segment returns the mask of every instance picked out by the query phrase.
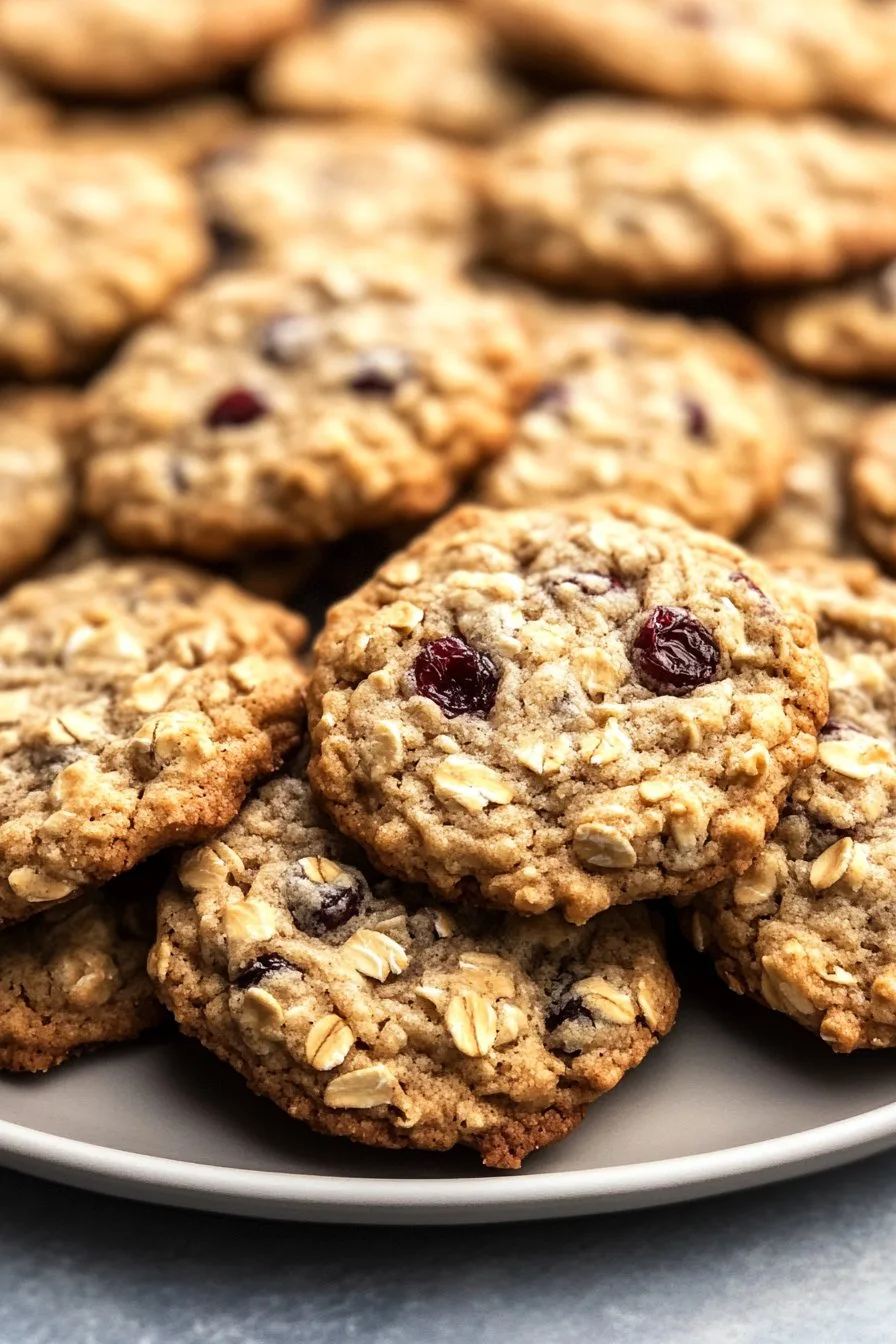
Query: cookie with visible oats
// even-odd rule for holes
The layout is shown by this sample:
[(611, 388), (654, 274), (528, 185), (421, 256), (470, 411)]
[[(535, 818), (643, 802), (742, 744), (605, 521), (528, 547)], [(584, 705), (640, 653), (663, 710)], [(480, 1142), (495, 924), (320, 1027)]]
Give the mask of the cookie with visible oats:
[(44, 377), (87, 365), (132, 326), (158, 312), (179, 288), (196, 276), (207, 263), (207, 241), (190, 184), (149, 159), (128, 153), (70, 154), (60, 149), (0, 149), (0, 176), (3, 186), (0, 206), (0, 366), (28, 377)]
[(526, 305), (535, 323), (538, 362), (543, 383), (518, 423), (508, 452), (479, 476), (477, 494), (484, 502), (500, 507), (539, 505), (617, 491), (674, 510), (693, 524), (731, 537), (778, 498), (792, 445), (792, 426), (779, 384), (756, 349), (724, 327), (620, 309), (609, 305), (563, 305), (546, 300)]
[(890, 262), (886, 267), (872, 274), (846, 280), (835, 285), (801, 291), (767, 300), (757, 306), (754, 323), (757, 335), (769, 349), (799, 367), (823, 376), (839, 378), (896, 379), (896, 262)]
[(564, 1136), (579, 1123), (589, 1102), (613, 1087), (673, 1025), (678, 995), (652, 915), (645, 909), (608, 912), (580, 930), (551, 914), (535, 921), (465, 909), (441, 910), (426, 892), (365, 874), (358, 851), (328, 823), (314, 802), (299, 762), (261, 789), (218, 840), (187, 855), (160, 902), (158, 939), (149, 963), (159, 993), (182, 1027), (242, 1074), (252, 1088), (316, 1129), (378, 1147), (446, 1150), (460, 1143), (478, 1149), (486, 1166), (516, 1168), (529, 1153)]
[(0, 393), (0, 585), (21, 574), (48, 554), (70, 520), (74, 505), (74, 475), (59, 435), (53, 428), (57, 410), (56, 393), (36, 391)]
[(896, 20), (890, 7), (857, 0), (826, 0), (821, 4), (806, 4), (804, 0), (598, 0), (473, 0), (473, 5), (513, 50), (533, 60), (602, 83), (609, 82), (659, 96), (689, 102), (704, 101), (783, 112), (826, 106), (896, 121), (896, 94), (891, 76), (896, 58)]
[(298, 737), (306, 675), (294, 656), (307, 628), (300, 617), (240, 592), (227, 582), (165, 562), (136, 560), (128, 562), (97, 561), (72, 572), (19, 584), (0, 603), (0, 923), (13, 923), (127, 870), (160, 849), (205, 838), (229, 822), (255, 779), (273, 770)]
[(851, 483), (855, 522), (861, 536), (870, 548), (888, 565), (896, 564), (896, 407), (887, 403), (862, 420), (856, 433), (854, 454), (851, 465)]
[(37, 916), (0, 936), (0, 1069), (28, 1073), (43, 1072), (80, 1053), (134, 1038), (164, 1020), (165, 1013), (154, 992), (146, 971), (146, 959), (154, 937), (156, 896), (165, 876), (165, 860), (144, 865), (104, 887)]
[(234, 273), (218, 277), (189, 296), (165, 321), (140, 333), (96, 385), (88, 415), (85, 507), (119, 543), (132, 548), (162, 548), (217, 560), (237, 556), (249, 548), (302, 545), (391, 522), (431, 516), (447, 504), (465, 475), (506, 447), (517, 411), (531, 392), (537, 375), (528, 337), (513, 306), (452, 279), (438, 280), (415, 269), (374, 261), (362, 268), (328, 261), (293, 279), (277, 274)]
[(341, 830), (361, 842), (384, 872), (428, 884), (443, 898), (470, 897), (535, 915), (556, 906), (579, 924), (611, 905), (698, 888), (748, 866), (777, 820), (779, 801), (798, 770), (814, 758), (817, 728), (828, 710), (823, 668), (811, 621), (777, 593), (765, 568), (728, 542), (695, 530), (673, 515), (617, 500), (577, 511), (457, 509), (383, 566), (357, 593), (332, 608), (318, 642), (309, 699), (314, 748), (309, 776)]
[(896, 1045), (896, 895), (893, 882), (896, 840), (896, 586), (885, 581), (853, 583), (853, 566), (836, 567), (830, 561), (792, 577), (818, 622), (820, 640), (830, 675), (830, 718), (820, 736), (818, 761), (796, 779), (777, 829), (752, 866), (741, 876), (698, 895), (682, 914), (683, 927), (699, 950), (709, 953), (726, 984), (793, 1018), (839, 1052)]
[(372, 118), (417, 127), (464, 141), (481, 142), (495, 139), (524, 115), (530, 101), (522, 86), (500, 69), (487, 28), (470, 12), (441, 0), (378, 0), (335, 13), (326, 23), (306, 33), (291, 35), (271, 51), (254, 78), (257, 101), (270, 111), (317, 116)]
[(609, 98), (586, 97), (562, 102), (510, 135), (489, 156), (479, 179), (484, 208), (483, 244), (486, 255), (533, 279), (597, 294), (711, 289), (721, 285), (789, 283), (832, 279), (850, 270), (888, 260), (896, 253), (896, 145), (891, 135), (814, 116), (782, 121), (757, 113), (706, 113)]
[(202, 84), (232, 68), (250, 63), (271, 42), (310, 17), (311, 0), (179, 0), (155, 4), (128, 0), (4, 0), (0, 8), (0, 55), (39, 83), (65, 94), (133, 99), (149, 97), (173, 88)]

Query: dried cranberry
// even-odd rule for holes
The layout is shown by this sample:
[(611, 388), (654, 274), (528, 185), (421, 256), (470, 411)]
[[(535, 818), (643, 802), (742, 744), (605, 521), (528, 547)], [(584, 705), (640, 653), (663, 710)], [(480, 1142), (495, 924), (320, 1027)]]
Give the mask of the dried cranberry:
[(766, 594), (752, 580), (748, 575), (741, 571), (736, 571), (729, 574), (729, 579), (734, 582), (738, 582), (742, 583), (761, 598), (766, 601), (768, 600)]
[(391, 395), (402, 381), (409, 377), (412, 371), (411, 363), (404, 353), (391, 347), (384, 346), (369, 350), (360, 356), (350, 380), (350, 386), (354, 392), (364, 395), (383, 396)]
[(548, 409), (554, 411), (561, 411), (565, 409), (569, 400), (569, 389), (565, 383), (558, 381), (546, 381), (537, 388), (529, 401), (527, 410)]
[(593, 1025), (594, 1021), (593, 1015), (580, 997), (575, 994), (562, 999), (548, 1011), (545, 1021), (547, 1031), (553, 1031), (567, 1023), (578, 1021), (584, 1021)]
[(249, 965), (245, 970), (235, 977), (233, 984), (240, 989), (246, 989), (258, 985), (267, 975), (284, 970), (296, 971), (300, 969), (287, 959), (276, 953), (271, 952), (263, 954)]
[(639, 677), (645, 684), (662, 693), (685, 694), (714, 679), (720, 660), (720, 650), (710, 631), (686, 609), (658, 605), (646, 618), (634, 642), (633, 661)]
[(330, 882), (312, 882), (300, 864), (296, 865), (284, 878), (284, 888), (288, 906), (298, 928), (312, 936), (334, 931), (360, 913), (363, 900), (368, 890), (363, 878), (359, 875), (345, 870), (341, 878)]
[(239, 387), (227, 392), (211, 407), (206, 416), (206, 426), (212, 428), (248, 425), (267, 413), (268, 407), (265, 401), (251, 389)]
[(263, 358), (272, 363), (288, 367), (301, 363), (316, 342), (319, 334), (318, 324), (310, 317), (294, 314), (284, 313), (271, 318), (262, 329), (259, 339), (259, 350)]
[(413, 678), (416, 690), (437, 704), (448, 717), (453, 718), (463, 714), (471, 714), (486, 718), (494, 706), (499, 680), (498, 670), (489, 657), (472, 648), (460, 637), (450, 636), (426, 644), (418, 655), (413, 666)]
[(703, 441), (708, 441), (710, 437), (710, 424), (708, 415), (705, 408), (701, 403), (690, 397), (684, 395), (681, 400), (685, 418), (686, 429), (690, 437)]

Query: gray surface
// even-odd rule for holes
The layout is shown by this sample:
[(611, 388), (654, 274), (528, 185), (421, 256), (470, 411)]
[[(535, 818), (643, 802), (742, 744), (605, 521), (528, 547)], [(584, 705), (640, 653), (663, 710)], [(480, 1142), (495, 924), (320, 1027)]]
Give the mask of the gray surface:
[(284, 1225), (165, 1210), (72, 1191), (0, 1171), (0, 1341), (5, 1344), (365, 1344), (746, 1344), (874, 1344), (893, 1339), (896, 1313), (896, 1152), (824, 1176), (678, 1208), (514, 1227), (386, 1230)]

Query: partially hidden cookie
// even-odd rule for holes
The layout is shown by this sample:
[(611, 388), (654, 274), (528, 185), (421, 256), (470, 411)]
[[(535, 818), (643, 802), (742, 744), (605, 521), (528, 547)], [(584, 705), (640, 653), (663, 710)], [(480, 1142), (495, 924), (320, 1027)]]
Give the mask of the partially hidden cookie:
[(817, 117), (781, 121), (756, 113), (704, 113), (608, 98), (584, 97), (563, 102), (513, 133), (489, 157), (480, 178), (484, 208), (483, 245), (488, 256), (529, 277), (598, 294), (707, 289), (722, 285), (800, 282), (833, 278), (849, 270), (890, 258), (896, 251), (896, 144), (888, 134)]
[(562, 1137), (579, 1123), (589, 1102), (616, 1085), (674, 1023), (678, 994), (652, 914), (644, 908), (608, 912), (580, 930), (551, 915), (535, 920), (437, 906), (427, 892), (362, 873), (358, 853), (319, 813), (298, 763), (288, 773), (262, 788), (217, 842), (188, 854), (160, 903), (158, 940), (149, 962), (159, 993), (182, 1027), (242, 1074), (253, 1089), (316, 1129), (378, 1147), (446, 1150), (460, 1143), (477, 1149), (488, 1167), (516, 1168), (529, 1153)]
[(888, 404), (881, 406), (862, 419), (855, 436), (855, 449), (851, 464), (851, 484), (856, 526), (865, 543), (888, 565), (896, 564), (896, 407)]
[(602, 83), (609, 82), (662, 97), (690, 102), (702, 101), (785, 112), (828, 106), (896, 121), (896, 94), (891, 76), (896, 55), (896, 21), (890, 8), (857, 0), (828, 0), (814, 5), (798, 0), (565, 0), (474, 0), (474, 6), (513, 50), (538, 63)]
[(29, 377), (48, 376), (89, 364), (126, 330), (158, 312), (178, 289), (196, 276), (208, 262), (208, 247), (194, 194), (188, 183), (149, 159), (128, 153), (70, 154), (61, 149), (0, 149), (0, 173), (3, 183), (0, 216), (0, 366)]
[(537, 353), (542, 383), (518, 423), (508, 452), (481, 474), (477, 497), (500, 508), (539, 505), (613, 491), (628, 492), (640, 500), (670, 508), (694, 524), (730, 537), (778, 499), (793, 446), (791, 422), (777, 380), (754, 347), (724, 327), (598, 305), (563, 305), (546, 301), (528, 309), (535, 322)]
[(409, 880), (427, 882), (441, 897), (470, 897), (535, 915), (556, 906), (578, 924), (611, 905), (696, 888), (748, 866), (777, 819), (779, 801), (797, 771), (814, 758), (817, 728), (827, 713), (824, 671), (810, 620), (778, 594), (763, 566), (729, 543), (691, 528), (675, 516), (619, 500), (579, 511), (457, 509), (381, 568), (358, 592), (332, 608), (318, 643), (309, 700), (314, 749), (309, 775), (340, 829), (363, 844), (378, 867)]
[(44, 99), (23, 80), (4, 65), (0, 65), (0, 144), (8, 145), (22, 141), (30, 143), (53, 126), (56, 115), (52, 105)]
[(0, 395), (0, 586), (38, 563), (52, 548), (73, 516), (75, 498), (74, 474), (59, 433), (54, 430), (52, 409), (43, 410), (41, 390)]
[(853, 592), (852, 565), (839, 572), (829, 563), (793, 576), (815, 617), (830, 676), (830, 719), (822, 731), (817, 762), (797, 777), (777, 829), (751, 867), (739, 877), (698, 895), (682, 914), (683, 926), (699, 950), (708, 952), (728, 985), (793, 1018), (839, 1052), (896, 1045), (896, 894), (893, 883), (896, 839), (896, 586), (882, 582)]
[(255, 76), (254, 89), (260, 105), (272, 111), (317, 116), (376, 118), (392, 123), (410, 125), (453, 138), (475, 142), (493, 140), (523, 115), (530, 102), (521, 85), (500, 69), (487, 28), (468, 11), (442, 0), (374, 0), (368, 4), (340, 10), (317, 28), (288, 37), (271, 51)]
[(896, 261), (873, 273), (820, 288), (797, 291), (793, 294), (766, 300), (757, 306), (754, 322), (757, 335), (768, 348), (800, 368), (825, 376), (839, 378), (896, 379)]
[(78, 570), (20, 584), (0, 601), (0, 924), (15, 922), (129, 869), (157, 850), (205, 838), (231, 821), (254, 779), (272, 771), (298, 737), (306, 675), (294, 656), (307, 628), (301, 617), (242, 593), (227, 582), (159, 560), (89, 563)]
[(200, 178), (205, 207), (226, 262), (301, 266), (308, 254), (324, 248), (337, 257), (374, 249), (404, 256), (409, 248), (425, 254), (429, 268), (458, 269), (472, 249), (476, 209), (466, 157), (455, 147), (407, 129), (363, 123), (328, 126), (273, 123), (240, 138), (206, 164)]
[(4, 0), (0, 8), (0, 55), (40, 84), (65, 94), (145, 98), (173, 88), (202, 84), (232, 67), (248, 64), (272, 41), (309, 17), (310, 0), (180, 0), (156, 4), (123, 0)]
[(153, 157), (173, 169), (189, 169), (220, 149), (243, 131), (248, 121), (248, 107), (235, 98), (224, 94), (204, 94), (138, 108), (79, 108), (67, 113), (56, 131), (57, 142), (67, 152), (89, 153), (124, 151), (137, 152)]
[(0, 1069), (28, 1073), (43, 1072), (82, 1052), (133, 1038), (164, 1021), (165, 1013), (154, 992), (146, 971), (146, 960), (154, 938), (156, 900), (166, 867), (164, 860), (143, 865), (102, 888), (40, 914), (0, 936)]
[(189, 296), (160, 324), (141, 331), (94, 388), (87, 418), (86, 508), (121, 545), (168, 549), (218, 560), (241, 555), (246, 548), (302, 545), (403, 519), (425, 518), (444, 508), (466, 474), (507, 446), (516, 412), (530, 394), (537, 376), (528, 337), (513, 306), (452, 279), (437, 279), (415, 268), (380, 262), (361, 268), (328, 261), (293, 279), (281, 274), (226, 273)]

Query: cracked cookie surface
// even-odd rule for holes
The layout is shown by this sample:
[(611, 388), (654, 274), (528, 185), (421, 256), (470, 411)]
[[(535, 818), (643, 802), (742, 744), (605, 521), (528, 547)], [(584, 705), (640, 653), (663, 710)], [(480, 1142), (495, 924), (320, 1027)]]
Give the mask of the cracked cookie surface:
[(812, 761), (827, 706), (823, 669), (810, 619), (779, 598), (761, 562), (668, 514), (619, 501), (576, 512), (459, 508), (387, 563), (357, 593), (332, 608), (317, 647), (309, 700), (314, 747), (310, 776), (341, 830), (362, 842), (378, 867), (408, 880), (426, 882), (444, 898), (466, 894), (533, 915), (558, 905), (576, 923), (612, 905), (698, 887), (747, 866), (777, 819), (779, 799), (799, 768)]
[(183, 1028), (243, 1074), (252, 1088), (316, 1129), (375, 1146), (445, 1150), (459, 1143), (475, 1147), (488, 1166), (515, 1168), (529, 1152), (562, 1137), (579, 1123), (588, 1103), (614, 1086), (672, 1026), (679, 997), (652, 914), (644, 908), (608, 912), (581, 930), (552, 915), (535, 920), (435, 905), (428, 893), (361, 872), (359, 852), (321, 815), (297, 761), (287, 773), (262, 787), (218, 840), (187, 855), (160, 902), (158, 939), (149, 963), (160, 994)]
[(833, 278), (850, 269), (888, 259), (896, 252), (896, 145), (887, 134), (811, 116), (782, 122), (760, 114), (698, 112), (587, 96), (563, 102), (508, 137), (488, 158), (479, 180), (484, 207), (483, 240), (487, 255), (531, 278), (598, 294), (711, 288), (720, 285), (800, 282)]
[(74, 505), (74, 479), (64, 448), (52, 425), (56, 410), (55, 393), (37, 391), (0, 393), (0, 584), (4, 584), (39, 561), (50, 551), (71, 518)]
[(776, 831), (753, 864), (742, 876), (698, 895), (682, 913), (682, 926), (699, 950), (709, 953), (726, 984), (793, 1018), (839, 1052), (896, 1045), (896, 902), (892, 875), (896, 860), (896, 610), (894, 585), (883, 581), (853, 585), (851, 565), (836, 567), (830, 562), (792, 576), (815, 615), (830, 676), (830, 720), (821, 733), (818, 761), (796, 779)]
[(363, 269), (329, 262), (291, 280), (281, 274), (220, 276), (186, 299), (165, 322), (140, 332), (94, 389), (89, 423), (85, 507), (122, 545), (172, 549), (209, 558), (231, 557), (248, 546), (300, 545), (399, 520), (428, 517), (446, 505), (465, 475), (506, 447), (517, 410), (529, 395), (537, 375), (528, 337), (513, 307), (457, 281), (437, 281), (414, 269), (372, 264)]
[(820, 375), (841, 378), (893, 379), (896, 375), (896, 261), (872, 274), (833, 285), (768, 300), (758, 305), (755, 318), (756, 334), (768, 348), (797, 366)]
[(502, 508), (546, 504), (615, 490), (680, 513), (693, 524), (731, 537), (778, 498), (791, 446), (791, 424), (777, 383), (758, 351), (728, 329), (606, 306), (563, 305), (546, 301), (524, 308), (534, 320), (541, 386), (518, 423), (508, 452), (478, 478), (476, 495), (486, 503)]
[(254, 780), (274, 769), (298, 735), (306, 675), (293, 656), (305, 633), (305, 621), (281, 608), (249, 597), (228, 583), (166, 562), (135, 560), (127, 563), (97, 561), (74, 572), (19, 584), (0, 603), (0, 923), (12, 923), (127, 870), (159, 849), (204, 838), (231, 820)]

